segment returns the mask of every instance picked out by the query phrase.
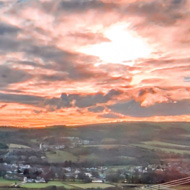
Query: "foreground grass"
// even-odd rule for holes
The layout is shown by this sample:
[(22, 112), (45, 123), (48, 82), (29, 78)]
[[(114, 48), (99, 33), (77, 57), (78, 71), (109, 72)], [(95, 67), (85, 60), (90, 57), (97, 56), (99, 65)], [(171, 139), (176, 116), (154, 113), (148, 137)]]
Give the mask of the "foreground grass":
[[(20, 185), (22, 187), (25, 188), (33, 189), (38, 188), (45, 188), (50, 186), (65, 187), (67, 189), (72, 189), (73, 187), (66, 183), (63, 183), (59, 181), (50, 181), (52, 182), (44, 183), (28, 183)], [(14, 185), (15, 181), (18, 185), (19, 184), (22, 182), (20, 181), (16, 181), (8, 180), (1, 178), (0, 179), (0, 189), (5, 189), (6, 187), (10, 190), (9, 186), (10, 187), (12, 185)]]
[(10, 187), (6, 188), (2, 187), (4, 188), (0, 187), (0, 190), (17, 190), (14, 188), (8, 188)]
[(75, 183), (71, 183), (70, 185), (72, 185), (74, 187), (83, 189), (90, 188), (99, 188), (104, 189), (110, 187), (116, 187), (114, 185), (102, 183), (86, 183), (82, 184), (78, 183), (79, 184)]
[[(51, 181), (47, 183), (28, 183), (20, 185), (23, 188), (34, 189), (41, 188), (45, 188), (51, 186), (63, 187), (67, 189), (72, 189), (77, 188), (81, 189), (92, 188), (101, 188), (103, 189), (109, 187), (114, 187), (114, 185), (103, 183), (87, 183), (71, 182), (72, 183), (68, 182), (55, 181)], [(18, 181), (13, 181), (0, 178), (0, 189), (4, 188), (3, 189), (5, 190), (6, 188), (10, 190), (10, 188), (8, 188), (16, 182), (19, 184), (22, 182)]]
[(7, 186), (9, 186), (15, 183), (15, 182), (19, 183), (19, 181), (5, 180), (7, 179), (0, 178), (0, 187)]
[(72, 189), (77, 188), (81, 189), (92, 188), (100, 188), (104, 189), (110, 187), (114, 187), (114, 185), (101, 183), (72, 183), (65, 182), (65, 183), (57, 181), (58, 182), (54, 181), (51, 181), (53, 182), (43, 183), (29, 183), (21, 185), (21, 187), (30, 189), (41, 188), (45, 188), (51, 186), (63, 187), (67, 189)]
[(190, 190), (190, 185), (183, 185), (181, 186), (175, 187), (176, 190)]
[[(45, 183), (29, 183), (21, 185), (22, 188), (31, 189), (45, 188), (50, 186), (63, 187), (67, 189), (80, 189), (93, 188), (97, 189), (96, 188), (106, 189), (104, 188), (119, 186), (126, 186), (129, 184), (116, 184), (98, 183), (88, 183), (70, 182), (52, 181), (51, 182)], [(9, 188), (9, 186), (14, 184), (16, 182), (14, 181), (8, 180), (0, 178), (0, 190), (2, 189), (5, 190), (11, 190), (16, 188)], [(190, 185), (183, 185), (181, 186), (175, 187), (176, 190), (190, 190)], [(15, 181), (19, 184), (21, 183), (19, 181)], [(136, 185), (138, 185), (137, 183)]]

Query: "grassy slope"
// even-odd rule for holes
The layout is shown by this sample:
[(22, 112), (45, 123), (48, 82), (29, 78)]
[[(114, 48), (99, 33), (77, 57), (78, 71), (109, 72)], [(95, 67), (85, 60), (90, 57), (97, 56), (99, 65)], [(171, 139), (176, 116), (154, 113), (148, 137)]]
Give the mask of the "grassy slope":
[[(0, 179), (0, 187), (5, 186), (9, 186), (15, 183), (15, 181), (8, 180), (1, 178)], [(18, 180), (17, 182), (19, 183)]]
[[(72, 127), (72, 128), (60, 126), (49, 127), (42, 129), (27, 129), (5, 128), (0, 128), (0, 141), (4, 142), (7, 144), (11, 144), (12, 147), (22, 146), (38, 147), (40, 143), (49, 144), (64, 144), (62, 137), (69, 136), (75, 136), (84, 139), (90, 140), (93, 144), (82, 147), (83, 151), (78, 154), (73, 151), (76, 149), (71, 149), (64, 151), (59, 151), (55, 154), (48, 152), (46, 154), (48, 161), (52, 163), (66, 161), (64, 160), (78, 161), (93, 160), (104, 161), (111, 158), (116, 159), (124, 159), (130, 157), (138, 158), (143, 155), (144, 148), (150, 155), (152, 149), (157, 150), (161, 150), (167, 153), (172, 152), (182, 154), (189, 153), (189, 139), (188, 135), (190, 131), (190, 123), (181, 122), (171, 123), (135, 122), (124, 122), (122, 123), (100, 124), (82, 126), (80, 127)], [(143, 148), (141, 149), (135, 147), (137, 147)]]

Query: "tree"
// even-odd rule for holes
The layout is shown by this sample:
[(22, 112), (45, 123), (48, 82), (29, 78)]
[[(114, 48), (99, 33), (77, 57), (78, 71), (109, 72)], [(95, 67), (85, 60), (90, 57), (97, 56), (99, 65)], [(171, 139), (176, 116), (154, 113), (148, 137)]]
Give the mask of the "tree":
[(90, 177), (86, 175), (84, 175), (86, 174), (82, 172), (78, 174), (78, 179), (79, 179), (85, 182), (86, 183), (90, 183), (92, 181)]
[(93, 171), (92, 174), (93, 177), (98, 178), (99, 178), (99, 173), (97, 171)]
[(117, 173), (113, 174), (115, 173), (111, 174), (111, 173), (106, 176), (106, 180), (112, 182), (116, 183), (119, 182), (120, 178), (118, 174)]
[(65, 181), (67, 177), (66, 176), (64, 173), (62, 176), (62, 181)]
[(30, 171), (29, 173), (29, 169), (24, 169), (23, 174), (26, 175), (24, 176), (29, 175)]

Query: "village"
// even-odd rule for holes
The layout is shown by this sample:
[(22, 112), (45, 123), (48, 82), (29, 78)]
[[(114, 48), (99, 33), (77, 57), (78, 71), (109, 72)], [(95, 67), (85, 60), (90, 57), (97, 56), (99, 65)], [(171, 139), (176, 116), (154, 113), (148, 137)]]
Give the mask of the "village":
[(135, 178), (145, 175), (143, 174), (148, 174), (152, 173), (157, 174), (163, 174), (167, 171), (171, 170), (176, 167), (178, 169), (174, 171), (182, 172), (183, 170), (183, 175), (189, 175), (190, 173), (186, 167), (186, 170), (176, 163), (170, 163), (166, 166), (156, 165), (149, 165), (146, 167), (144, 166), (128, 167), (128, 169), (120, 169), (116, 171), (112, 171), (111, 167), (105, 167), (101, 166), (96, 168), (95, 167), (89, 168), (64, 167), (56, 166), (38, 166), (26, 164), (27, 165), (21, 164), (9, 163), (1, 163), (0, 166), (1, 175), (4, 179), (16, 181), (22, 181), (25, 183), (46, 183), (51, 180), (72, 181), (82, 181), (88, 183), (92, 182), (93, 183), (104, 183), (105, 181), (116, 182), (131, 183), (135, 183)]
[[(68, 148), (68, 142), (66, 145), (60, 144), (52, 145), (43, 143), (39, 143), (39, 147), (35, 148), (17, 147), (9, 150), (0, 160), (0, 176), (5, 179), (15, 181), (19, 181), (22, 183), (46, 183), (49, 181), (70, 181), (74, 182), (77, 181), (81, 181), (85, 183), (102, 183), (106, 182), (117, 183), (119, 182), (132, 184), (135, 183), (154, 183), (153, 175), (155, 175), (156, 180), (160, 179), (168, 173), (173, 171), (177, 177), (177, 175), (182, 177), (190, 174), (190, 172), (188, 168), (190, 163), (182, 164), (179, 162), (172, 162), (156, 164), (147, 164), (136, 166), (129, 165), (126, 167), (108, 166), (110, 165), (104, 166), (100, 165), (95, 167), (90, 167), (84, 166), (79, 163), (74, 163), (69, 160), (62, 160), (62, 163), (48, 163), (48, 160), (46, 156), (46, 151), (59, 150), (63, 150), (67, 146)], [(78, 138), (72, 137), (65, 138), (70, 141), (70, 148), (91, 144), (89, 140), (82, 140)]]

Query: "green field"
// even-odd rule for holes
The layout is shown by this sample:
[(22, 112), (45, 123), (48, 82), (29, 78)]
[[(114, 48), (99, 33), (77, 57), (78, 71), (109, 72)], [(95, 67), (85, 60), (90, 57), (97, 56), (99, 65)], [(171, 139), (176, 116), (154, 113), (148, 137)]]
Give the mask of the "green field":
[(136, 159), (134, 157), (124, 156), (117, 156), (118, 159), (133, 160)]
[(60, 163), (66, 161), (66, 160), (69, 161), (69, 160), (75, 162), (73, 161), (77, 161), (77, 157), (71, 153), (66, 151), (61, 151), (57, 150), (55, 153), (51, 152), (46, 152), (46, 156), (48, 160), (49, 163)]
[(123, 170), (123, 169), (127, 170), (131, 168), (133, 166), (129, 165), (131, 166), (127, 165), (123, 165), (119, 166), (120, 165), (116, 166), (109, 166), (107, 167), (109, 171), (117, 172), (119, 170)]
[[(20, 185), (23, 188), (33, 189), (40, 188), (45, 188), (51, 186), (63, 187), (67, 189), (80, 188), (84, 189), (87, 188), (98, 188), (98, 187), (102, 188), (113, 187), (113, 185), (101, 183), (73, 183), (57, 181), (50, 181), (52, 182), (44, 183), (28, 183)], [(12, 185), (16, 182), (15, 181), (7, 180), (0, 178), (0, 189), (3, 188), (4, 190), (6, 186), (9, 190), (10, 188), (8, 187)], [(17, 181), (18, 184), (21, 182)]]
[(12, 149), (22, 148), (27, 149), (31, 147), (19, 144), (9, 144), (9, 148)]
[(81, 155), (79, 156), (79, 160), (80, 162), (87, 161), (92, 161), (96, 160), (97, 161), (102, 159), (97, 155), (93, 153), (91, 154), (85, 155)]
[(72, 185), (74, 187), (85, 189), (88, 188), (102, 188), (102, 189), (110, 187), (114, 187), (114, 185), (102, 183), (89, 183), (83, 184), (77, 183), (79, 184), (75, 183), (71, 183), (73, 184), (69, 184)]
[(21, 186), (21, 187), (26, 188), (32, 189), (39, 188), (43, 188), (51, 186), (63, 187), (67, 189), (80, 188), (84, 189), (89, 188), (101, 188), (103, 189), (109, 187), (114, 187), (114, 185), (102, 183), (71, 183), (65, 182), (65, 183), (58, 181), (51, 181), (53, 182), (43, 183), (29, 183), (22, 185)]
[[(190, 154), (190, 150), (184, 150), (183, 151), (182, 146), (181, 149), (177, 149), (176, 147), (176, 150), (174, 146), (174, 148), (164, 148), (163, 146), (161, 147), (157, 146), (157, 143), (156, 146), (153, 142), (151, 143), (131, 144), (131, 146), (143, 148), (151, 150), (154, 150), (163, 151), (167, 153), (171, 153), (182, 154)], [(187, 148), (188, 147), (183, 147), (183, 148)]]
[(88, 148), (93, 147), (99, 148), (102, 149), (110, 149), (117, 148), (123, 146), (125, 147), (127, 145), (117, 144), (100, 144), (98, 145), (85, 145), (84, 147)]
[(67, 189), (72, 189), (73, 187), (68, 184), (60, 182), (61, 181), (51, 181), (53, 182), (43, 183), (29, 183), (21, 185), (21, 187), (26, 188), (32, 189), (39, 188), (43, 188), (51, 186), (64, 187)]
[(15, 181), (8, 180), (1, 178), (0, 179), (0, 187), (5, 186), (9, 186), (15, 183)]
[(154, 146), (158, 146), (159, 147), (160, 146), (165, 147), (163, 146), (167, 147), (171, 147), (184, 148), (188, 148), (189, 147), (190, 149), (190, 146), (175, 144), (165, 142), (155, 141), (145, 141), (147, 142), (143, 142), (143, 144)]

